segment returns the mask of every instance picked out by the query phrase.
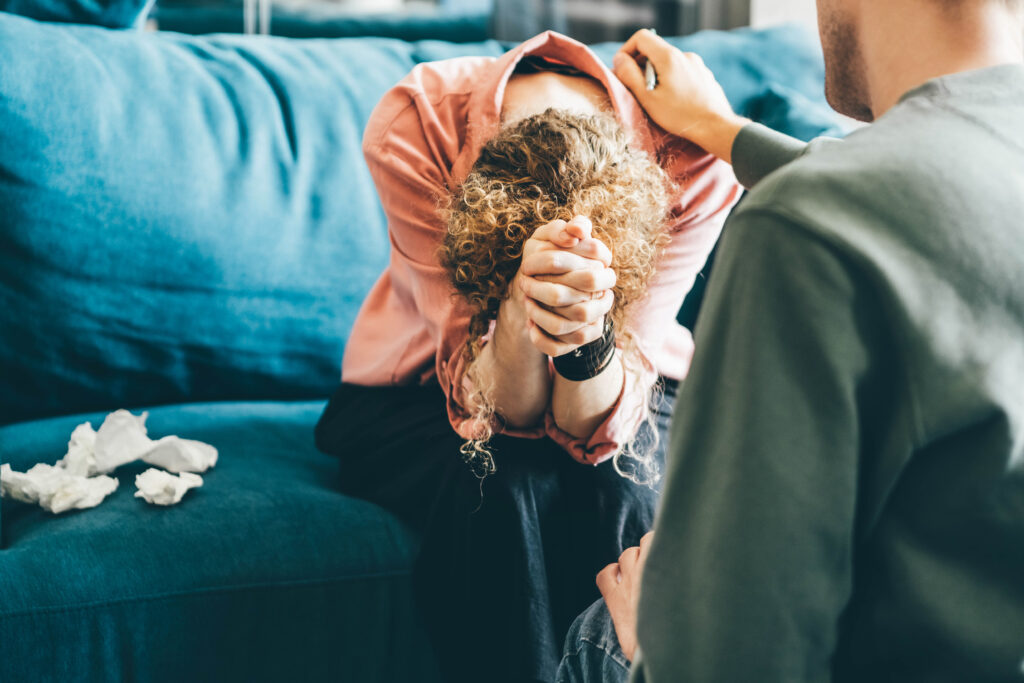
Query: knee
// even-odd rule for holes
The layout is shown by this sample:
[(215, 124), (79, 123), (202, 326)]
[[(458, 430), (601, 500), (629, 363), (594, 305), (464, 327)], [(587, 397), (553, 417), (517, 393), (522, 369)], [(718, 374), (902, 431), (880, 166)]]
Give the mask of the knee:
[(567, 635), (562, 659), (558, 670), (557, 683), (623, 683), (628, 679), (629, 663), (619, 646), (612, 621), (603, 599), (599, 599), (580, 615), (571, 626)]

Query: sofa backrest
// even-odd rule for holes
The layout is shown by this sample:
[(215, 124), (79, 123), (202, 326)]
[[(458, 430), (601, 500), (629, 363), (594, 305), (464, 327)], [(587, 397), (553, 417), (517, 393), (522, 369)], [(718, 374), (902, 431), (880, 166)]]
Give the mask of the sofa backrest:
[(155, 0), (0, 0), (0, 11), (32, 18), (42, 21), (87, 24), (112, 28), (125, 28), (142, 26)]
[[(383, 215), (361, 153), (361, 135), (369, 113), (383, 93), (418, 62), (469, 54), (499, 55), (505, 47), (498, 43), (459, 44), (371, 39), (307, 40), (233, 36), (189, 36), (42, 23), (0, 12), (0, 424), (59, 414), (190, 401), (325, 398), (338, 380), (344, 342), (364, 295), (387, 263), (389, 245)], [(740, 110), (748, 110), (775, 83), (820, 101), (821, 60), (812, 38), (789, 31), (697, 35), (677, 42), (703, 52)], [(616, 46), (604, 45), (597, 50), (609, 62)], [(820, 114), (817, 129), (828, 129), (832, 120)]]

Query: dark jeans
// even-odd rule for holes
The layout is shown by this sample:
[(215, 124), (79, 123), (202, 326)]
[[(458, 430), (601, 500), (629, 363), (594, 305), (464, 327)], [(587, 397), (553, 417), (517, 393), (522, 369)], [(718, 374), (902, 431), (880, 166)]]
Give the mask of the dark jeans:
[(628, 680), (630, 664), (620, 646), (610, 614), (603, 599), (599, 599), (594, 603), (575, 620), (568, 633), (565, 644), (564, 655), (557, 674), (556, 683), (624, 683)]
[[(438, 386), (368, 387), (342, 383), (335, 393), (316, 427), (317, 448), (340, 458), (340, 490), (386, 507), (421, 533), (422, 545), (412, 573), (419, 611), (434, 645), (444, 677), (451, 682), (554, 681), (566, 633), (576, 617), (599, 596), (594, 580), (597, 572), (652, 528), (657, 491), (617, 475), (610, 460), (596, 467), (579, 464), (551, 439), (530, 440), (497, 435), (490, 444), (498, 470), (482, 482), (475, 477), (458, 452), (463, 441), (448, 424), (443, 393)], [(666, 380), (665, 397), (658, 412), (660, 466), (676, 391), (675, 381)], [(644, 430), (637, 438), (651, 438)]]

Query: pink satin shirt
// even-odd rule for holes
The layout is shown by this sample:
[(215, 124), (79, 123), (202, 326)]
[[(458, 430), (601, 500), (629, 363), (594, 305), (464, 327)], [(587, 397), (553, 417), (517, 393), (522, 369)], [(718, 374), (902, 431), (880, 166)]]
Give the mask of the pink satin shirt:
[(674, 318), (719, 236), (727, 214), (741, 196), (731, 168), (690, 143), (664, 133), (646, 115), (631, 93), (586, 45), (550, 31), (526, 41), (499, 58), (465, 57), (418, 65), (384, 96), (371, 115), (363, 140), (364, 153), (386, 214), (392, 247), (389, 265), (369, 293), (355, 322), (343, 357), (342, 378), (347, 383), (378, 386), (438, 382), (447, 400), (447, 411), (452, 427), (465, 438), (474, 430), (463, 404), (465, 363), (463, 348), (468, 335), (469, 309), (455, 293), (436, 255), (447, 229), (437, 212), (438, 197), (447, 196), (467, 175), (485, 143), (499, 131), (505, 87), (520, 59), (530, 54), (569, 65), (596, 79), (606, 90), (616, 115), (630, 136), (631, 144), (654, 155), (681, 188), (666, 228), (672, 235), (646, 297), (634, 305), (631, 323), (646, 365), (638, 384), (627, 381), (609, 417), (588, 438), (576, 438), (557, 427), (549, 408), (542, 423), (531, 429), (504, 428), (503, 433), (524, 438), (550, 437), (581, 463), (596, 464), (612, 456), (636, 434), (650, 390), (658, 374), (678, 380), (685, 378), (693, 352), (693, 337)]

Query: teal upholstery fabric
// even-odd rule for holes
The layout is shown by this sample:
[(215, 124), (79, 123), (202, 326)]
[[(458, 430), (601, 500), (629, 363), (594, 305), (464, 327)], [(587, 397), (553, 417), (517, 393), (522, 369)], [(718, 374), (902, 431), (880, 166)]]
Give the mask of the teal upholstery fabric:
[[(495, 42), (464, 44), (367, 39), (301, 40), (231, 36), (198, 37), (40, 23), (0, 12), (0, 228), (0, 425), (59, 414), (132, 406), (218, 400), (290, 400), (325, 397), (337, 381), (344, 342), (365, 293), (386, 264), (389, 245), (379, 203), (361, 153), (361, 135), (370, 111), (383, 93), (419, 62), (470, 54), (499, 55), (505, 46)], [(674, 41), (705, 56), (739, 110), (748, 111), (776, 84), (803, 97), (802, 135), (829, 129), (833, 121), (815, 110), (821, 103), (821, 64), (814, 38), (795, 29), (700, 34)], [(615, 45), (595, 48), (609, 61)], [(773, 122), (786, 131), (786, 115)]]
[[(353, 15), (345, 11), (343, 5), (333, 12), (325, 8), (328, 4), (311, 7), (277, 5), (273, 10), (270, 31), (275, 36), (299, 38), (321, 38), (374, 37), (396, 38), (408, 41), (427, 40), (441, 40), (455, 42), (471, 42), (488, 40), (490, 24), (490, 8), (485, 4), (479, 8), (473, 8), (390, 15)], [(180, 3), (164, 2), (157, 4), (151, 15), (161, 30), (195, 34), (204, 34), (220, 32), (241, 33), (244, 24), (241, 4), (229, 3), (211, 6), (197, 6), (190, 1)]]
[[(338, 463), (314, 450), (312, 433), (323, 402), (194, 404), (152, 409), (147, 425), (152, 436), (176, 434), (209, 442), (220, 450), (219, 463), (205, 474), (203, 487), (189, 491), (178, 505), (160, 508), (135, 497), (134, 477), (148, 466), (133, 463), (115, 471), (120, 487), (97, 508), (54, 515), (39, 508), (3, 499), (4, 542), (0, 560), (0, 680), (94, 682), (124, 680), (178, 683), (185, 681), (436, 681), (429, 645), (414, 619), (408, 575), (416, 541), (395, 519), (376, 506), (337, 494)], [(97, 428), (103, 413), (50, 419), (0, 428), (0, 457), (17, 470), (62, 457), (73, 426), (90, 419)]]
[(153, 5), (155, 0), (0, 0), (0, 11), (32, 18), (41, 21), (86, 24), (111, 28), (128, 28), (141, 26)]

